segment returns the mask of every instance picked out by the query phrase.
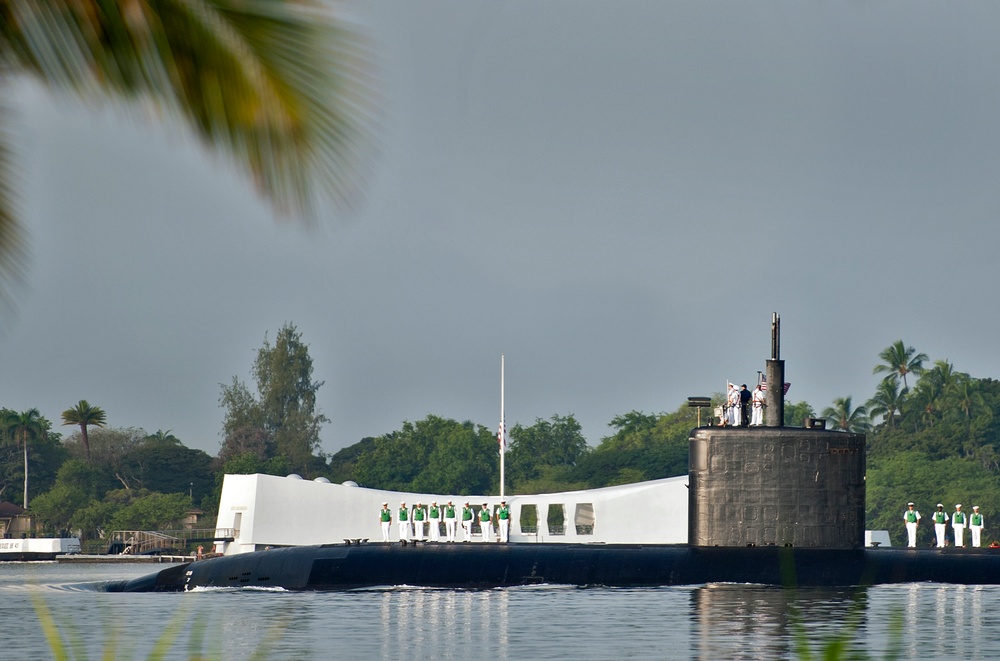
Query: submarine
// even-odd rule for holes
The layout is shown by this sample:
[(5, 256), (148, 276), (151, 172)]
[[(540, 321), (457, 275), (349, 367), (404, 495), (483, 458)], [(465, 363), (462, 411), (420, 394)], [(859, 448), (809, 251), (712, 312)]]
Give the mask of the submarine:
[[(817, 586), (842, 587), (892, 583), (931, 582), (978, 585), (1000, 584), (1000, 553), (988, 548), (911, 548), (865, 547), (865, 435), (825, 429), (823, 421), (807, 421), (806, 427), (784, 427), (784, 388), (767, 388), (764, 425), (755, 427), (697, 426), (689, 435), (689, 473), (680, 489), (687, 492), (686, 544), (645, 542), (638, 530), (630, 544), (604, 541), (512, 543), (372, 542), (362, 539), (251, 550), (173, 566), (150, 575), (105, 584), (108, 592), (165, 592), (215, 588), (267, 588), (293, 591), (345, 590), (400, 586), (458, 589), (484, 589), (545, 584), (581, 586), (634, 587), (672, 586), (730, 582), (795, 587)], [(765, 362), (767, 384), (784, 384), (784, 362), (780, 358), (780, 317), (772, 315), (771, 358)], [(227, 506), (238, 523), (250, 506), (235, 502)], [(594, 506), (590, 504), (589, 519), (593, 523)]]

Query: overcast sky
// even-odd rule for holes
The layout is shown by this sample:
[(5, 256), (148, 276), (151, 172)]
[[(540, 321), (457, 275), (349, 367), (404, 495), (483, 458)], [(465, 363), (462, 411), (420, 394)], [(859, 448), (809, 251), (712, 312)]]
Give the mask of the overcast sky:
[(107, 411), (109, 426), (170, 430), (187, 445), (216, 454), (221, 443), (220, 385), (237, 376), (249, 383), (254, 354), (286, 321), (295, 324), (311, 350), (321, 409), (332, 421), (321, 433), (327, 453), (432, 414), (496, 427), (499, 415), (500, 355), (506, 354), (506, 409), (508, 425), (573, 413), (594, 446), (618, 413), (674, 411), (688, 396), (719, 393), (728, 380), (753, 383), (769, 355), (771, 312), (780, 313), (789, 398), (821, 409), (850, 394), (858, 405), (874, 393), (878, 353), (897, 339), (976, 377), (1000, 377), (997, 249), (1000, 244), (1000, 3), (876, 2), (399, 2), (348, 4), (378, 56), (380, 151), (364, 203), (355, 214), (329, 210), (317, 227), (275, 221), (267, 205), (217, 156), (207, 155), (184, 133), (110, 109), (87, 109), (28, 84), (16, 85), (12, 131), (22, 162), (20, 202), (33, 256), (16, 315), (0, 323), (0, 405), (19, 410), (36, 407), (58, 426), (61, 412), (83, 398)]

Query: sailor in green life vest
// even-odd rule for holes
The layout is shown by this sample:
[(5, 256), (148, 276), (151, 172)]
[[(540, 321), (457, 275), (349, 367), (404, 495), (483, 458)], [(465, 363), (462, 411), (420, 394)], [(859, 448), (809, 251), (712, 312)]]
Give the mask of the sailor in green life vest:
[(449, 542), (455, 542), (456, 524), (457, 519), (455, 507), (453, 501), (448, 501), (447, 505), (444, 508), (444, 518), (446, 530), (446, 540)]
[(949, 515), (943, 511), (943, 504), (937, 503), (937, 508), (932, 517), (934, 522), (936, 539), (936, 544), (938, 548), (944, 548), (946, 545), (946, 527), (949, 520)]
[(405, 502), (401, 502), (400, 508), (398, 512), (398, 524), (400, 541), (408, 541), (410, 534), (410, 528), (409, 513)]
[(474, 511), (466, 501), (462, 511), (462, 525), (464, 536), (463, 542), (467, 542), (472, 541), (472, 528), (474, 517)]
[(390, 530), (392, 519), (391, 511), (388, 506), (388, 502), (384, 502), (380, 512), (379, 517), (382, 533), (382, 542), (390, 542)]
[(972, 539), (972, 547), (977, 548), (981, 546), (981, 534), (984, 527), (984, 517), (979, 511), (979, 506), (973, 506), (973, 512), (969, 518), (969, 527)]
[(510, 513), (505, 501), (501, 501), (500, 506), (497, 511), (497, 518), (499, 530), (500, 542), (504, 543), (508, 542), (509, 536)]
[(490, 542), (493, 538), (493, 532), (492, 515), (490, 511), (488, 503), (484, 503), (479, 515), (479, 519), (481, 530), (481, 536), (482, 542)]
[(919, 511), (915, 510), (914, 503), (909, 502), (903, 516), (908, 536), (908, 547), (915, 548), (916, 544), (917, 528), (921, 517)]
[(413, 510), (413, 514), (414, 540), (424, 541), (424, 533), (425, 510), (421, 503), (417, 502)]
[(441, 512), (435, 500), (431, 505), (428, 512), (429, 537), (429, 541), (434, 542), (439, 542), (440, 530)]
[(966, 526), (966, 516), (962, 509), (962, 504), (955, 504), (955, 511), (951, 517), (954, 536), (954, 545), (959, 548), (964, 547), (964, 533)]

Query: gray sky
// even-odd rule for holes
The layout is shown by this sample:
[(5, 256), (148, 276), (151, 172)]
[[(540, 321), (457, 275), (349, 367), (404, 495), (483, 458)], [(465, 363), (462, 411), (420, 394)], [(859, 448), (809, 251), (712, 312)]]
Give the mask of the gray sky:
[(221, 440), (220, 385), (237, 376), (248, 382), (255, 351), (287, 321), (296, 325), (311, 351), (321, 410), (332, 420), (321, 436), (328, 453), (432, 414), (495, 426), (499, 418), (499, 355), (505, 353), (508, 425), (573, 413), (595, 446), (620, 413), (672, 411), (689, 396), (720, 392), (728, 379), (751, 384), (769, 355), (771, 312), (781, 314), (789, 398), (822, 409), (846, 394), (860, 404), (874, 392), (877, 353), (897, 339), (976, 377), (1000, 377), (996, 258), (1000, 201), (1000, 3), (872, 2), (399, 2), (350, 4), (379, 57), (380, 153), (364, 205), (353, 215), (330, 210), (317, 228), (277, 221), (244, 180), (182, 132), (108, 108), (85, 108), (24, 83), (15, 87), (13, 134), (23, 162), (21, 204), (34, 258), (17, 314), (0, 326), (0, 404), (20, 411), (35, 406), (52, 421), (82, 398), (107, 410), (109, 425), (170, 430), (186, 444), (216, 454)]

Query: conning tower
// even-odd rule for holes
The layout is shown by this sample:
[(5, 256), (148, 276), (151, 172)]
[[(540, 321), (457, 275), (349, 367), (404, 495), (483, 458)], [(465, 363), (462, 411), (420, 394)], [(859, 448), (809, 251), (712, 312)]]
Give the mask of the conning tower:
[(780, 358), (780, 317), (772, 315), (772, 356), (766, 363), (767, 379), (765, 425), (756, 427), (698, 427), (689, 436), (689, 543), (694, 547), (717, 546), (741, 547), (767, 545), (824, 548), (859, 548), (863, 546), (865, 517), (865, 434), (825, 430), (821, 420), (807, 420), (804, 428), (784, 427), (784, 363)]

